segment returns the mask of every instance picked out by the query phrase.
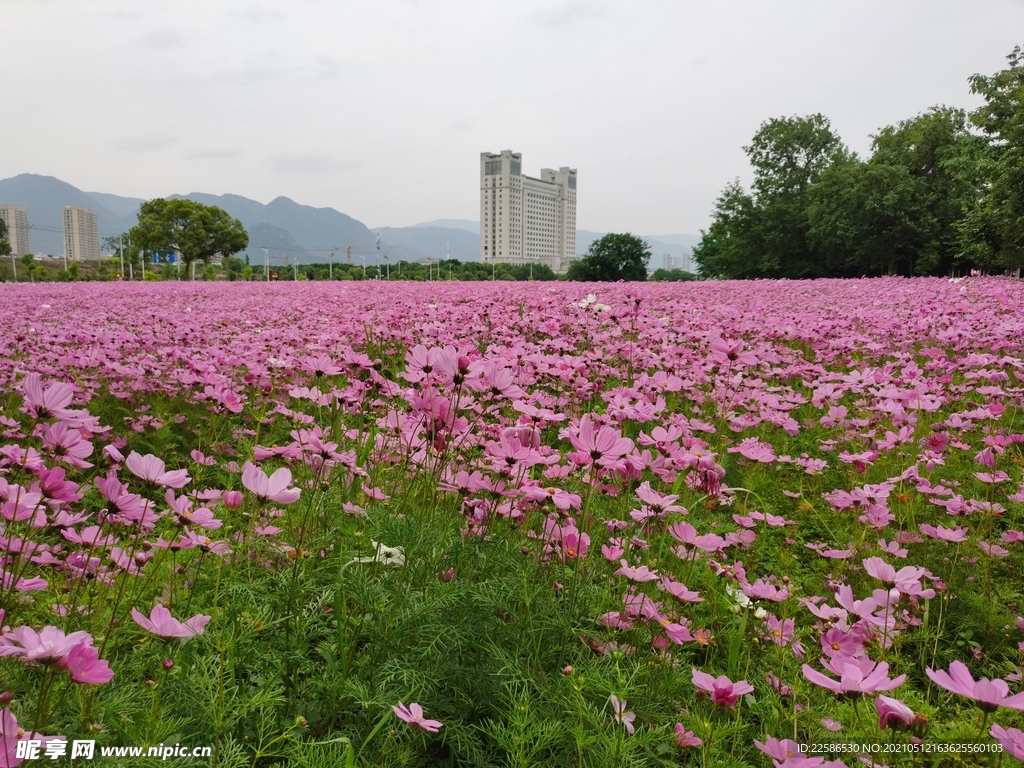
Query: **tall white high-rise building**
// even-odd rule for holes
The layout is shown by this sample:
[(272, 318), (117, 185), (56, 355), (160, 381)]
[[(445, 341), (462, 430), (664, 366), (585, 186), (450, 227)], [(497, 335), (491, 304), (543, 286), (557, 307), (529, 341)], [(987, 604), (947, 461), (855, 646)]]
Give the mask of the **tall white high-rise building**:
[(32, 252), (30, 245), (30, 228), (26, 210), (22, 207), (13, 205), (0, 205), (0, 217), (6, 225), (8, 242), (12, 249), (12, 255), (21, 256)]
[(81, 261), (91, 259), (99, 259), (100, 255), (97, 221), (95, 213), (90, 209), (82, 207), (69, 205), (63, 207), (65, 254), (67, 259), (73, 261)]
[(506, 150), (498, 154), (480, 153), (481, 190), (480, 233), (480, 259), (482, 263), (529, 264), (547, 265), (557, 273), (565, 272), (575, 256), (576, 240), (576, 192), (577, 172), (574, 168), (542, 169), (540, 178), (527, 177), (521, 173), (521, 154)]

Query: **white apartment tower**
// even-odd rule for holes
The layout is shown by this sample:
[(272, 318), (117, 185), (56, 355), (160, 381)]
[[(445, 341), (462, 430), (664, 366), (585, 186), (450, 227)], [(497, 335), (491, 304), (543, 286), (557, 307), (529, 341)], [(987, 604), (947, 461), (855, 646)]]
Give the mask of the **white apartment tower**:
[(65, 253), (68, 260), (79, 261), (90, 259), (99, 259), (100, 255), (97, 221), (94, 211), (83, 207), (66, 205), (63, 209)]
[(13, 205), (0, 205), (0, 217), (6, 225), (8, 242), (12, 249), (12, 254), (16, 256), (22, 256), (31, 252), (30, 241), (30, 229), (26, 210), (22, 207)]
[(481, 153), (480, 160), (481, 187), (481, 226), (480, 259), (482, 263), (527, 264), (531, 263), (547, 265), (557, 273), (564, 273), (575, 256), (576, 242), (576, 169), (562, 167), (558, 170), (542, 169), (540, 178), (527, 177), (521, 173), (521, 154), (506, 150), (499, 154)]

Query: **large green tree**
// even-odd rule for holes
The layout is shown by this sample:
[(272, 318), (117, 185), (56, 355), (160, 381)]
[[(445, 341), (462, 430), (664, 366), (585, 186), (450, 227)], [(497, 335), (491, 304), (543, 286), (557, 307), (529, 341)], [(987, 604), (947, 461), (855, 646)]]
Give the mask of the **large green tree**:
[(592, 243), (583, 258), (572, 263), (566, 275), (568, 280), (581, 281), (608, 282), (621, 280), (630, 281), (645, 281), (647, 277), (647, 265), (650, 253), (648, 244), (640, 238), (628, 233), (611, 233)]
[(248, 235), (242, 223), (219, 207), (206, 205), (186, 199), (168, 199), (158, 198), (144, 203), (140, 208), (137, 225), (130, 232), (132, 245), (149, 252), (173, 251), (179, 253), (186, 275), (189, 265), (196, 261), (208, 262), (215, 255), (229, 256), (245, 249), (248, 244)]
[(864, 275), (896, 274), (900, 271), (913, 274), (916, 258), (933, 247), (935, 224), (928, 210), (924, 185), (901, 166), (866, 163), (854, 159), (828, 169), (820, 180), (809, 190), (808, 203), (809, 239), (818, 254), (824, 273), (830, 276), (853, 277)]
[(702, 231), (702, 240), (694, 247), (693, 258), (702, 276), (711, 278), (736, 279), (760, 277), (758, 257), (763, 248), (762, 235), (759, 224), (760, 214), (751, 195), (746, 192), (737, 180), (728, 185), (716, 201), (711, 225), (707, 231)]
[(914, 274), (947, 274), (953, 270), (969, 268), (975, 265), (966, 255), (956, 234), (961, 223), (983, 192), (982, 162), (987, 150), (987, 142), (972, 130), (965, 110), (938, 105), (916, 117), (882, 129), (874, 138), (871, 165), (904, 169), (912, 181), (913, 190), (903, 190), (913, 202), (902, 213), (919, 232), (919, 243), (912, 257)]
[(1024, 265), (1024, 52), (1018, 45), (1008, 57), (1009, 67), (991, 76), (975, 75), (969, 79), (972, 93), (981, 95), (987, 103), (971, 114), (971, 120), (988, 138), (988, 151), (981, 164), (987, 181), (985, 193), (960, 226), (962, 245), (981, 266), (1000, 269), (1021, 269)]
[(849, 160), (849, 152), (822, 114), (801, 117), (774, 118), (762, 124), (749, 145), (744, 148), (754, 172), (754, 181), (749, 195), (737, 182), (730, 185), (717, 200), (713, 221), (694, 253), (702, 275), (710, 277), (741, 278), (773, 277), (778, 278), (816, 277), (824, 274), (823, 265), (813, 252), (809, 241), (808, 192), (830, 166)]

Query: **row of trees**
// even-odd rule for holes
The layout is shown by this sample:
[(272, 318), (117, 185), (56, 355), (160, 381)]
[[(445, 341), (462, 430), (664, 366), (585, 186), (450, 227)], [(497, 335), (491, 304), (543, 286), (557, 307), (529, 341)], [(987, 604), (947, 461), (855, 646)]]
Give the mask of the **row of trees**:
[(1020, 269), (1024, 264), (1024, 54), (1019, 46), (1008, 58), (1010, 67), (990, 77), (976, 75), (970, 78), (971, 91), (984, 97), (986, 104), (972, 113), (940, 105), (917, 117), (883, 128), (873, 139), (871, 156), (866, 161), (849, 152), (823, 115), (771, 119), (761, 126), (745, 150), (755, 175), (749, 192), (736, 181), (728, 185), (716, 202), (711, 225), (693, 252), (702, 276), (725, 278), (799, 278), (896, 274), (938, 275), (975, 268), (996, 271)]
[[(239, 260), (232, 255), (248, 247), (248, 236), (242, 223), (220, 208), (184, 199), (167, 200), (158, 198), (144, 203), (140, 208), (137, 225), (123, 235), (106, 238), (105, 245), (108, 250), (121, 253), (129, 264), (136, 265), (150, 252), (174, 252), (179, 253), (184, 275), (189, 275), (192, 262), (208, 263), (214, 255), (221, 255), (230, 280), (259, 278), (250, 267), (248, 272)], [(587, 281), (645, 280), (647, 276), (648, 245), (631, 234), (609, 234), (592, 244), (585, 257), (572, 263), (566, 279)], [(405, 279), (500, 280), (553, 280), (557, 277), (550, 267), (542, 265), (495, 265), (448, 260), (433, 266), (402, 262), (396, 266), (397, 278), (405, 271)], [(361, 279), (370, 271), (373, 278), (378, 276), (376, 266), (356, 271), (350, 264), (335, 267), (340, 279)], [(328, 265), (309, 265), (300, 268), (306, 279), (328, 279)], [(286, 267), (281, 276), (298, 278), (298, 267), (288, 276)]]

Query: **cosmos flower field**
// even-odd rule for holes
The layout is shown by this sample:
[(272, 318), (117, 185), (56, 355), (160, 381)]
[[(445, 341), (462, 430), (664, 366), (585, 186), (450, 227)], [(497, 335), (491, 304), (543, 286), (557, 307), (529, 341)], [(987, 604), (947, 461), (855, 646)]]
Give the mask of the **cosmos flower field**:
[[(1000, 278), (582, 285), (566, 283), (160, 283), (3, 285), (0, 304), (0, 767), (32, 764), (78, 739), (102, 745), (210, 745), (216, 766), (1008, 766), (1024, 760), (1024, 282)], [(41, 746), (38, 759), (23, 759), (27, 739)], [(144, 758), (118, 758), (116, 765), (154, 765)], [(201, 764), (175, 756), (166, 765)]]

